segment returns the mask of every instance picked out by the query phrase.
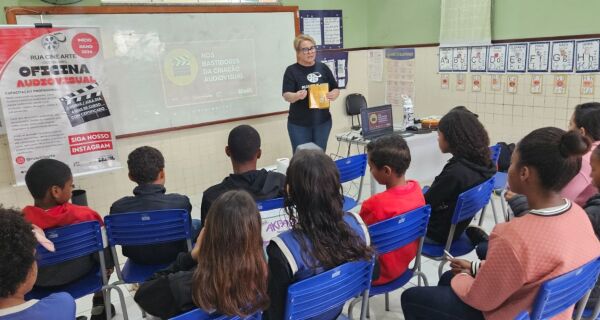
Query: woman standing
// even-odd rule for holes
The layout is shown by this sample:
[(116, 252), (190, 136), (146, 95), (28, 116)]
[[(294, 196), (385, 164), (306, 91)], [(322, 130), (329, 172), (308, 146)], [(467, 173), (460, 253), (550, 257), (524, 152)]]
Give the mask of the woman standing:
[(330, 131), (332, 126), (331, 115), (328, 108), (320, 108), (309, 105), (309, 96), (312, 90), (316, 91), (317, 84), (328, 84), (328, 91), (325, 96), (329, 102), (336, 100), (339, 94), (338, 84), (331, 71), (325, 64), (316, 61), (316, 43), (312, 37), (305, 35), (298, 35), (294, 41), (294, 47), (296, 51), (297, 63), (290, 65), (284, 73), (282, 92), (283, 98), (290, 103), (290, 107), (287, 127), (294, 153), (297, 146), (306, 143), (313, 142), (325, 151)]

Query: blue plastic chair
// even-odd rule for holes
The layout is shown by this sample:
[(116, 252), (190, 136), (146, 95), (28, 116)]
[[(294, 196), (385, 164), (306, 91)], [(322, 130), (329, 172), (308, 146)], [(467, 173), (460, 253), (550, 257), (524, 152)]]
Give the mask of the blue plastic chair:
[(541, 287), (534, 302), (531, 312), (524, 311), (517, 316), (516, 319), (530, 319), (535, 320), (544, 319), (548, 319), (564, 311), (576, 303), (583, 298), (582, 302), (579, 307), (574, 317), (576, 320), (580, 319), (585, 305), (589, 297), (590, 292), (597, 280), (600, 269), (600, 259), (594, 259), (594, 260), (572, 271), (545, 282)]
[(362, 294), (361, 320), (366, 319), (366, 313), (370, 286), (373, 268), (373, 260), (370, 261), (359, 261), (349, 262), (314, 276), (295, 283), (289, 286), (288, 291), (284, 319), (289, 320), (295, 320), (306, 319), (320, 315), (326, 312), (343, 306), (345, 302)]
[[(495, 182), (494, 187), (492, 192), (497, 195), (499, 195), (505, 221), (509, 221), (508, 220), (506, 213), (507, 212), (502, 193), (506, 187), (507, 183), (507, 173), (501, 172), (497, 172), (495, 175)], [(498, 162), (501, 152), (501, 148), (500, 144), (496, 144), (496, 145), (489, 147), (490, 151), (490, 157), (497, 169), (498, 166)], [(497, 214), (496, 205), (491, 197), (489, 202), (491, 205), (495, 224), (497, 224), (499, 220)], [(481, 213), (478, 225), (481, 227), (482, 226), (486, 210), (486, 207), (484, 207)]]
[(237, 316), (229, 317), (230, 316), (221, 315), (214, 313), (208, 313), (201, 309), (194, 309), (182, 314), (175, 317), (170, 318), (170, 320), (243, 320), (241, 319), (250, 320), (262, 320), (262, 313), (260, 312), (245, 318), (241, 318)]
[(278, 198), (277, 198), (260, 201), (257, 201), (257, 206), (259, 211), (265, 211), (283, 208), (284, 206), (284, 200), (282, 197)]
[[(373, 247), (377, 248), (376, 249), (379, 256), (396, 250), (414, 242), (419, 239), (419, 244), (413, 267), (407, 270), (393, 281), (382, 285), (372, 285), (369, 292), (369, 297), (385, 294), (385, 310), (389, 312), (389, 293), (400, 288), (410, 281), (416, 275), (419, 279), (419, 285), (422, 278), (426, 287), (429, 284), (425, 275), (421, 270), (421, 252), (423, 244), (423, 239), (426, 233), (428, 223), (431, 211), (431, 207), (427, 205), (408, 212), (374, 224), (368, 227)], [(349, 318), (352, 318), (352, 309), (358, 298), (349, 304), (348, 313)]]
[(600, 300), (598, 300), (598, 301), (593, 309), (589, 308), (585, 308), (583, 311), (583, 313), (581, 319), (590, 319), (599, 320), (600, 318)]
[(181, 240), (186, 240), (188, 248), (191, 251), (191, 239), (189, 215), (186, 210), (180, 209), (164, 210), (117, 214), (109, 215), (104, 218), (108, 241), (115, 264), (115, 268), (119, 280), (116, 284), (127, 283), (139, 283), (143, 282), (155, 272), (168, 266), (168, 264), (148, 265), (137, 264), (128, 259), (121, 271), (116, 250), (117, 245), (123, 246), (156, 244)]
[(467, 254), (476, 248), (464, 232), (457, 240), (453, 239), (456, 226), (459, 222), (470, 219), (486, 206), (490, 199), (495, 181), (494, 176), (488, 180), (464, 192), (459, 195), (451, 221), (451, 226), (447, 240), (446, 245), (424, 244), (422, 250), (422, 254), (430, 258), (441, 260), (438, 270), (439, 277), (442, 273), (443, 267), (447, 261), (444, 250), (446, 250), (456, 257)]
[(360, 178), (358, 193), (356, 199), (350, 197), (345, 195), (344, 200), (343, 210), (348, 211), (357, 206), (361, 198), (364, 178), (367, 164), (367, 154), (360, 154), (337, 160), (335, 162), (340, 174), (340, 182), (345, 183)]
[[(37, 246), (36, 259), (39, 267), (49, 266), (86, 256), (93, 254), (99, 254), (99, 266), (91, 271), (86, 275), (74, 282), (61, 286), (49, 288), (35, 287), (27, 295), (27, 299), (40, 299), (56, 292), (67, 292), (75, 299), (77, 299), (100, 290), (103, 290), (105, 302), (105, 306), (110, 306), (109, 290), (114, 289), (118, 292), (124, 319), (128, 319), (123, 293), (117, 286), (109, 285), (106, 273), (106, 265), (104, 259), (102, 233), (101, 227), (99, 221), (90, 221), (62, 227), (45, 230), (46, 237), (54, 243), (55, 248), (55, 252), (50, 252), (40, 245)], [(111, 319), (111, 308), (106, 308), (107, 319)]]

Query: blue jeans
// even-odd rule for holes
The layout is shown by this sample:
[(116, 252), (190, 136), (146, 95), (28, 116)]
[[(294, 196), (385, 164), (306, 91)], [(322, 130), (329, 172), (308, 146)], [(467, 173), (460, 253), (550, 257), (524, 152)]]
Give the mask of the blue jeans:
[(302, 126), (293, 124), (288, 121), (287, 126), (288, 131), (290, 139), (292, 145), (293, 153), (295, 153), (297, 146), (306, 143), (312, 142), (319, 146), (324, 152), (326, 150), (328, 138), (332, 127), (332, 121), (331, 119), (321, 124), (306, 127)]
[(464, 320), (484, 320), (482, 312), (467, 305), (457, 296), (449, 285), (452, 276), (451, 272), (446, 272), (441, 276), (439, 286), (431, 287), (412, 287), (403, 292), (401, 298), (401, 302), (405, 320), (436, 320), (441, 319)]

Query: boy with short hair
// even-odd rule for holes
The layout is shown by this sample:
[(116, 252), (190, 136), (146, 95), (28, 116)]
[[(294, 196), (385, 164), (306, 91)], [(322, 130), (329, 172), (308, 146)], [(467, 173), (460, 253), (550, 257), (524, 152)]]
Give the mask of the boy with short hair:
[[(22, 209), (25, 219), (44, 230), (89, 221), (97, 221), (104, 226), (102, 217), (96, 212), (87, 206), (74, 205), (69, 202), (73, 187), (73, 178), (70, 168), (63, 162), (53, 159), (41, 159), (32, 164), (25, 176), (25, 182), (34, 200), (34, 206), (27, 206)], [(64, 285), (72, 282), (84, 276), (97, 266), (97, 260), (96, 255), (89, 255), (55, 265), (39, 268), (35, 285), (42, 287), (51, 287)], [(104, 300), (101, 291), (97, 291), (93, 296), (92, 320), (105, 319)], [(107, 274), (112, 272), (112, 261), (109, 251), (105, 249), (105, 256), (107, 267)], [(112, 306), (114, 316), (114, 307)]]
[(67, 293), (54, 293), (40, 300), (33, 299), (26, 301), (24, 296), (33, 288), (37, 274), (37, 264), (35, 258), (36, 239), (32, 230), (33, 226), (23, 218), (21, 212), (10, 209), (5, 209), (0, 206), (0, 262), (0, 273), (2, 277), (0, 284), (0, 320), (25, 319), (47, 319), (51, 320), (74, 319), (76, 306), (73, 298)]
[(213, 202), (222, 194), (230, 190), (235, 190), (239, 189), (244, 190), (250, 193), (256, 201), (259, 201), (282, 197), (285, 185), (285, 175), (281, 173), (264, 170), (266, 169), (257, 170), (257, 162), (261, 155), (261, 141), (260, 136), (256, 129), (248, 125), (240, 125), (231, 130), (228, 137), (228, 144), (225, 148), (225, 153), (231, 160), (234, 173), (225, 178), (222, 182), (209, 188), (204, 191), (201, 206), (201, 220), (203, 225), (206, 220), (206, 216)]
[[(405, 173), (409, 166), (411, 160), (410, 151), (405, 140), (400, 135), (387, 135), (370, 142), (367, 147), (369, 170), (377, 182), (386, 186), (386, 191), (375, 195), (364, 201), (359, 214), (367, 225), (373, 224), (407, 212), (425, 205), (425, 200), (418, 182), (405, 179)], [(379, 278), (373, 281), (373, 285), (381, 285), (393, 281), (405, 271), (416, 255), (418, 248), (418, 240), (397, 250), (379, 256), (380, 273)]]
[[(110, 214), (115, 214), (172, 209), (183, 209), (187, 211), (192, 225), (192, 237), (197, 236), (200, 224), (191, 219), (192, 204), (187, 196), (178, 194), (166, 194), (165, 181), (165, 160), (160, 151), (150, 146), (142, 146), (132, 151), (128, 156), (127, 162), (129, 171), (129, 179), (139, 185), (133, 189), (134, 196), (126, 196), (114, 202), (110, 209)], [(186, 241), (179, 241), (149, 245), (123, 246), (123, 254), (138, 264), (163, 264), (173, 262), (180, 252), (187, 252)]]

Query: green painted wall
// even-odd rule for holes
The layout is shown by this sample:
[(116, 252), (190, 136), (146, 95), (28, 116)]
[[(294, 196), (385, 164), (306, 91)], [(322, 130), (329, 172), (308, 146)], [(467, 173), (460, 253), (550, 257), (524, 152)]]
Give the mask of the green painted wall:
[[(296, 5), (305, 10), (324, 9), (343, 9), (344, 41), (347, 48), (371, 46), (384, 46), (431, 43), (438, 43), (441, 0), (283, 0), (283, 5)], [(492, 39), (507, 39), (600, 33), (600, 29), (595, 22), (600, 11), (600, 0), (563, 0), (559, 1), (537, 0), (493, 0), (492, 17)], [(1, 0), (0, 9), (10, 6), (39, 6), (48, 5), (40, 0)], [(84, 0), (76, 5), (94, 6), (100, 4), (100, 0)], [(0, 14), (0, 24), (6, 23), (5, 14)]]

